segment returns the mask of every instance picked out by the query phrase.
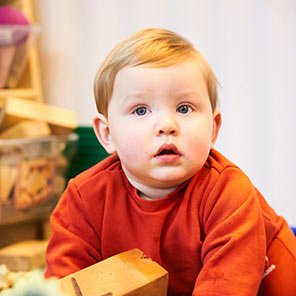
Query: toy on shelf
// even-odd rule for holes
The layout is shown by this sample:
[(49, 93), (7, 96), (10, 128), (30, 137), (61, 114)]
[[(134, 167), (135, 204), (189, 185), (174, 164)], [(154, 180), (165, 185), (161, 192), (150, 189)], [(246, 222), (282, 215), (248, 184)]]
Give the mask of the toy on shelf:
[(38, 31), (38, 27), (34, 25), (31, 25), (27, 17), (18, 9), (10, 5), (0, 6), (0, 88), (16, 88), (27, 63), (28, 51), (31, 39)]
[(39, 31), (39, 27), (35, 22), (34, 4), (32, 0), (0, 0), (0, 100), (9, 96), (13, 96), (38, 101), (43, 101), (43, 94), (41, 82), (40, 67), (36, 38)]

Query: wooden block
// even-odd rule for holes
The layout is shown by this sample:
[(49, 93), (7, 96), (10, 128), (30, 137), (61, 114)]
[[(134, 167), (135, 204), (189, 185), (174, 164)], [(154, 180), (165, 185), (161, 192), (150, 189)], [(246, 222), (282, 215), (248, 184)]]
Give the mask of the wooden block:
[(50, 219), (48, 218), (42, 221), (42, 238), (46, 240), (50, 239), (50, 238), (52, 235), (52, 231), (50, 223)]
[(16, 50), (16, 47), (11, 45), (9, 46), (0, 46), (0, 89), (4, 88), (6, 83), (13, 60)]
[[(11, 192), (16, 182), (18, 171), (16, 167), (8, 165), (2, 164), (0, 162), (0, 204), (8, 202), (10, 195)], [(1, 157), (0, 155), (0, 159), (1, 161)]]
[(17, 123), (6, 129), (0, 133), (0, 139), (7, 139), (28, 138), (34, 138), (38, 137), (49, 136), (51, 132), (49, 126), (46, 122), (42, 121), (28, 120), (24, 120)]
[(52, 133), (61, 134), (69, 134), (73, 129), (77, 127), (77, 120), (75, 112), (67, 109), (35, 101), (14, 97), (9, 97), (5, 98), (0, 98), (0, 130), (7, 128), (20, 121), (26, 119), (31, 120), (44, 121), (48, 123), (52, 129)]
[(47, 245), (47, 241), (41, 240), (31, 240), (27, 241), (24, 241), (12, 244), (0, 249), (0, 264), (5, 264), (9, 270), (14, 271), (29, 271), (35, 268), (40, 267), (45, 265), (45, 254)]
[[(154, 261), (148, 258), (138, 249), (134, 249), (119, 254), (104, 260), (91, 266), (67, 276), (60, 280), (61, 288), (64, 293), (69, 296), (81, 295), (77, 293), (77, 287), (78, 285), (82, 295), (110, 295), (117, 296), (121, 295), (136, 296), (136, 295), (147, 296), (155, 295), (160, 296), (165, 296), (167, 292), (168, 280), (168, 275), (167, 271)], [(76, 291), (74, 290), (76, 286)]]
[(37, 159), (27, 160), (22, 162), (20, 166), (19, 172), (19, 176), (16, 184), (14, 198), (14, 207), (18, 209), (26, 208), (44, 200), (44, 199), (49, 198), (52, 191), (52, 181), (54, 174), (54, 163), (52, 159), (48, 158), (35, 158)]

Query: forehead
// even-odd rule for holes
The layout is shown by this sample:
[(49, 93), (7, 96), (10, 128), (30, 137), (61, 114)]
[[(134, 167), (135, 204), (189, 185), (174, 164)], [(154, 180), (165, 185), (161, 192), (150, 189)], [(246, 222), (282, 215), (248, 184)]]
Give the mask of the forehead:
[(129, 67), (131, 66), (125, 67), (118, 72), (115, 78), (113, 89), (113, 96), (122, 95), (127, 92), (146, 91), (158, 91), (163, 90), (180, 91), (188, 89), (189, 90), (198, 90), (201, 92), (207, 92), (207, 89), (204, 76), (197, 62), (185, 62), (165, 67), (155, 67), (155, 65), (146, 64), (144, 65)]

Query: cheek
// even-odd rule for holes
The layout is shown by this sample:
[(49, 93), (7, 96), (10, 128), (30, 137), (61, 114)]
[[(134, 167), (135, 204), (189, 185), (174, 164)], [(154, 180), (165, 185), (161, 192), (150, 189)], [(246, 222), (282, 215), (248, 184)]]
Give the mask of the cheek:
[(122, 161), (127, 162), (129, 162), (140, 161), (148, 146), (148, 142), (147, 141), (141, 132), (134, 129), (132, 131), (128, 129), (123, 129), (119, 133), (117, 132), (115, 136), (113, 141), (115, 145), (116, 151)]
[(204, 125), (199, 128), (192, 130), (186, 135), (183, 142), (184, 146), (189, 151), (195, 155), (203, 157), (203, 155), (208, 153), (212, 145), (212, 129), (209, 125)]
[(189, 124), (182, 129), (185, 131), (185, 136), (189, 142), (191, 139), (191, 141), (196, 143), (205, 144), (205, 145), (210, 142), (211, 142), (212, 138), (212, 123), (205, 119), (201, 118)]

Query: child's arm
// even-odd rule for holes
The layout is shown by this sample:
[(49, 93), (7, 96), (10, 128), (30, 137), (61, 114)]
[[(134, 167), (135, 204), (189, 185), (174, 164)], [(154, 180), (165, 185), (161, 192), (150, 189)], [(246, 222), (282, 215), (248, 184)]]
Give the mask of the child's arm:
[(51, 223), (53, 234), (48, 246), (46, 255), (47, 265), (47, 269), (45, 275), (48, 277), (53, 276), (62, 277), (95, 263), (101, 260), (101, 256), (98, 250), (100, 250), (100, 239), (97, 235), (92, 226), (88, 221), (88, 215), (78, 191), (73, 180), (70, 180), (68, 187), (62, 196), (58, 204), (51, 217)]
[(263, 217), (255, 189), (246, 176), (244, 176), (240, 170), (235, 168), (228, 168), (222, 172), (215, 185), (209, 194), (204, 200), (202, 206), (202, 225), (204, 225), (204, 241), (201, 255), (203, 262), (203, 267), (197, 279), (193, 295), (227, 295), (256, 296), (262, 278), (266, 251), (266, 241)]

